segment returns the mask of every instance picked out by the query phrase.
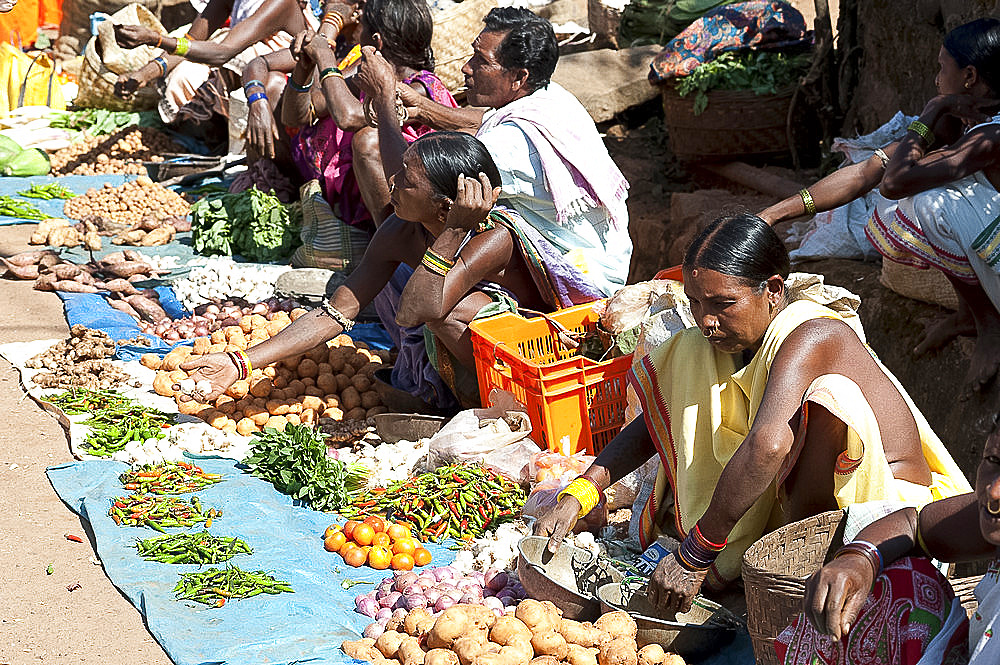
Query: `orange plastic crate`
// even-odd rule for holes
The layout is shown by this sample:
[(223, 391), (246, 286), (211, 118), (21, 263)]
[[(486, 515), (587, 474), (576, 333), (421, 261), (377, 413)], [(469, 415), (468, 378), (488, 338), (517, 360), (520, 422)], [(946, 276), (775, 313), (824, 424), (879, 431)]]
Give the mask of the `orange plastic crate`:
[[(632, 363), (632, 354), (599, 362), (566, 351), (555, 341), (556, 329), (543, 317), (525, 318), (516, 314), (507, 313), (472, 322), (470, 326), (480, 393), (484, 406), (491, 390), (495, 387), (511, 392), (526, 408), (533, 427), (532, 438), (540, 447), (569, 454), (580, 451), (595, 455), (619, 432), (624, 423), (626, 407), (626, 375)], [(599, 301), (557, 311), (549, 316), (569, 330), (584, 333), (595, 332), (599, 317), (593, 308)], [(560, 441), (568, 436), (569, 446), (564, 451)]]

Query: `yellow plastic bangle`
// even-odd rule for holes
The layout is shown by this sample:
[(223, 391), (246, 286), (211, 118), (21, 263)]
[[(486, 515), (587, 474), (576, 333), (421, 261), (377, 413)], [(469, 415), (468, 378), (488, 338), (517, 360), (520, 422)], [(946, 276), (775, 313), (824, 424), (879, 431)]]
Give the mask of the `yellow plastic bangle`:
[(935, 138), (933, 133), (927, 125), (918, 120), (914, 120), (909, 125), (907, 129), (917, 134), (929, 145), (933, 145)]
[(922, 531), (920, 527), (920, 515), (918, 510), (917, 518), (916, 541), (918, 546), (925, 555), (930, 556), (929, 551), (925, 542)]
[(814, 201), (808, 189), (802, 189), (799, 193), (804, 205), (805, 211), (810, 214), (815, 214), (817, 211)]
[(573, 481), (557, 495), (557, 501), (561, 499), (564, 495), (569, 495), (577, 499), (581, 507), (576, 519), (581, 519), (593, 510), (598, 504), (600, 500), (600, 496), (597, 487), (587, 478), (580, 477)]
[(190, 41), (183, 37), (179, 37), (176, 41), (176, 45), (174, 49), (173, 54), (181, 57), (185, 56), (188, 52), (190, 48)]

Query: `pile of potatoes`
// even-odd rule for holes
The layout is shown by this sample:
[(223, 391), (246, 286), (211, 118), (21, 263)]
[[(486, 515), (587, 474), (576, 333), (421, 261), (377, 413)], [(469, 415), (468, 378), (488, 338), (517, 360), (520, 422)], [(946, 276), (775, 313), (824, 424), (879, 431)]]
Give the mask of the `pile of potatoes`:
[(562, 618), (562, 613), (552, 602), (527, 599), (521, 602), (514, 613), (496, 617), (492, 610), (480, 605), (457, 604), (434, 617), (425, 609), (414, 609), (404, 617), (391, 620), (382, 634), (376, 639), (367, 638), (343, 643), (342, 649), (348, 656), (380, 665), (569, 665), (684, 665), (684, 660), (678, 654), (667, 654), (661, 646), (652, 643), (639, 649), (636, 642), (637, 624), (626, 612), (610, 612), (591, 624)]
[(162, 162), (164, 153), (183, 153), (183, 148), (161, 132), (153, 128), (141, 127), (127, 127), (105, 136), (96, 137), (88, 135), (51, 155), (51, 167), (53, 175), (140, 174), (147, 173), (143, 162)]
[(100, 189), (92, 188), (84, 195), (68, 199), (64, 205), (64, 214), (71, 219), (81, 220), (90, 216), (102, 217), (122, 224), (131, 225), (137, 224), (147, 218), (158, 220), (186, 216), (190, 211), (190, 204), (178, 194), (155, 183), (146, 176), (140, 176), (135, 180), (116, 187), (106, 184)]
[(193, 346), (179, 346), (162, 358), (154, 354), (144, 354), (141, 359), (142, 365), (158, 371), (152, 386), (158, 394), (174, 398), (181, 413), (196, 416), (219, 430), (249, 435), (268, 427), (284, 429), (285, 424), (314, 424), (322, 417), (337, 420), (361, 420), (387, 411), (373, 387), (373, 374), (389, 357), (387, 351), (370, 350), (366, 344), (342, 335), (303, 354), (262, 368), (255, 367), (247, 380), (237, 381), (210, 405), (191, 400), (180, 401), (181, 394), (172, 388), (190, 376), (178, 366), (194, 357), (211, 353), (244, 350), (273, 336), (307, 311), (298, 307), (290, 312), (278, 311), (269, 320), (262, 315), (243, 316), (237, 324), (214, 331), (210, 336), (195, 338)]

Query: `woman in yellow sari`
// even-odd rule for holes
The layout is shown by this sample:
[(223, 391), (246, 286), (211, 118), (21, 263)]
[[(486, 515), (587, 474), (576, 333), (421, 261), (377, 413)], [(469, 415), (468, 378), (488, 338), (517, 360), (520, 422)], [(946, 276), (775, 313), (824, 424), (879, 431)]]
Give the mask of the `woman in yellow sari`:
[(634, 365), (630, 379), (643, 405), (643, 419), (636, 419), (602, 450), (591, 467), (561, 494), (558, 504), (536, 522), (535, 534), (550, 536), (549, 550), (555, 551), (566, 532), (601, 499), (599, 493), (656, 454), (662, 462), (656, 487), (642, 515), (644, 545), (653, 541), (662, 530), (674, 528), (683, 542), (674, 554), (660, 559), (648, 587), (651, 600), (667, 611), (687, 610), (703, 584), (718, 590), (739, 577), (742, 554), (761, 535), (782, 524), (838, 507), (874, 500), (894, 500), (916, 505), (970, 490), (967, 481), (898, 382), (867, 348), (857, 316), (849, 310), (836, 311), (807, 291), (788, 292), (789, 262), (787, 252), (772, 228), (751, 214), (716, 219), (691, 245), (684, 260), (684, 288), (696, 326), (680, 332)]

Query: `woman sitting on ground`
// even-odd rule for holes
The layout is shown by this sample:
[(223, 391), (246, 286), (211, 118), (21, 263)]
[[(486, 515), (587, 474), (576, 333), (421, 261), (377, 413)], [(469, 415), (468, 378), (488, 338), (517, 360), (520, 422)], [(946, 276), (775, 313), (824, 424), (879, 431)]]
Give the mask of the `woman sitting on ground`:
[[(869, 525), (829, 563), (807, 580), (804, 611), (778, 638), (775, 646), (783, 664), (790, 665), (843, 665), (908, 665), (915, 662), (958, 665), (993, 665), (1000, 662), (1000, 636), (993, 635), (1000, 627), (1000, 560), (996, 559), (1000, 545), (1000, 428), (995, 427), (986, 442), (976, 478), (975, 491), (934, 502), (919, 510), (907, 507)], [(931, 564), (927, 556), (949, 563), (993, 558), (988, 571), (974, 591), (978, 606), (970, 621), (950, 585)]]
[[(166, 124), (174, 120), (180, 108), (191, 101), (199, 87), (208, 80), (213, 68), (218, 68), (228, 89), (234, 89), (246, 64), (256, 56), (289, 47), (293, 36), (308, 28), (317, 29), (319, 24), (307, 0), (211, 0), (194, 21), (185, 37), (176, 38), (163, 35), (145, 26), (135, 25), (115, 26), (116, 41), (125, 49), (144, 45), (163, 49), (164, 53), (134, 72), (120, 76), (115, 89), (118, 96), (129, 97), (138, 89), (160, 79), (165, 79), (165, 94), (159, 105), (160, 116)], [(228, 28), (223, 27), (228, 20)]]
[(683, 542), (674, 555), (660, 559), (649, 584), (650, 600), (669, 612), (687, 610), (704, 582), (709, 590), (720, 590), (739, 577), (743, 552), (769, 529), (831, 509), (865, 501), (892, 499), (919, 505), (969, 490), (967, 481), (899, 383), (867, 348), (856, 312), (857, 300), (841, 289), (806, 288), (788, 292), (789, 262), (787, 251), (771, 227), (751, 214), (718, 218), (693, 241), (683, 262), (683, 286), (696, 327), (681, 331), (635, 364), (629, 378), (643, 409), (643, 418), (632, 421), (600, 453), (588, 470), (562, 493), (556, 506), (536, 521), (535, 534), (550, 536), (549, 549), (554, 552), (576, 521), (594, 507), (601, 492), (657, 454), (661, 463), (654, 490), (641, 515), (643, 547), (673, 527)]
[(864, 161), (837, 171), (808, 189), (761, 212), (761, 217), (771, 224), (808, 213), (833, 209), (879, 186), (883, 196), (896, 202), (886, 210), (877, 208), (866, 229), (868, 239), (885, 258), (918, 268), (939, 268), (955, 288), (960, 306), (956, 313), (928, 328), (914, 352), (919, 354), (942, 347), (958, 335), (973, 334), (978, 337), (966, 381), (977, 391), (992, 380), (1000, 368), (1000, 224), (996, 221), (1000, 213), (1000, 115), (995, 115), (1000, 104), (1000, 19), (980, 19), (955, 28), (946, 36), (938, 57), (940, 68), (935, 80), (939, 94), (926, 104), (918, 120), (911, 124), (905, 137)]
[[(299, 61), (290, 78), (282, 106), (282, 121), (292, 135), (292, 155), (304, 178), (320, 178), (324, 195), (344, 223), (373, 232), (390, 213), (387, 175), (399, 169), (399, 163), (383, 166), (380, 155), (377, 130), (368, 126), (362, 94), (353, 77), (345, 79), (336, 68), (337, 60), (326, 39), (308, 34), (298, 36), (291, 52)], [(448, 90), (433, 73), (434, 64), (431, 42), (433, 23), (427, 4), (422, 0), (368, 0), (361, 16), (361, 45), (376, 47), (394, 67), (398, 78), (418, 93), (453, 108), (457, 104)], [(427, 126), (406, 124), (402, 130), (408, 143), (431, 131)], [(314, 78), (318, 79), (319, 85), (310, 90)]]
[[(279, 334), (245, 352), (252, 366), (262, 366), (302, 353), (352, 328), (354, 317), (379, 293), (401, 263), (413, 268), (398, 316), (399, 326), (427, 326), (437, 342), (439, 358), (447, 355), (474, 372), (474, 361), (468, 325), (485, 308), (500, 301), (548, 311), (598, 298), (598, 292), (575, 267), (555, 259), (540, 265), (538, 256), (545, 256), (545, 241), (510, 211), (495, 207), (501, 177), (485, 146), (471, 135), (439, 131), (416, 140), (404, 153), (403, 166), (388, 182), (394, 212), (379, 228), (360, 263), (326, 305), (303, 315)], [(209, 399), (221, 393), (241, 376), (233, 358), (224, 353), (205, 356), (183, 366), (197, 379), (209, 379), (214, 387)]]

